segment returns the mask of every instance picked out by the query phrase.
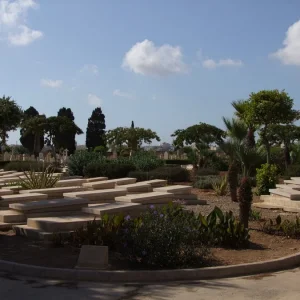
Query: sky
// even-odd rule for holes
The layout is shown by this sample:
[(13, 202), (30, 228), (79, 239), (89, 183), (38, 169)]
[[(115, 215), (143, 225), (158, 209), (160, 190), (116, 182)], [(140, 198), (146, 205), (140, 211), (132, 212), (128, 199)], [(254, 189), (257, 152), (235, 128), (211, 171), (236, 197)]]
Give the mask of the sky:
[[(149, 128), (157, 132), (163, 142), (172, 142), (171, 134), (177, 129), (182, 129), (200, 122), (208, 123), (223, 128), (222, 116), (231, 117), (233, 113), (232, 100), (247, 99), (250, 93), (265, 89), (285, 89), (294, 100), (295, 108), (300, 109), (300, 0), (294, 0), (135, 0), (0, 0), (0, 95), (11, 96), (24, 110), (33, 105), (41, 114), (56, 115), (60, 107), (70, 107), (74, 113), (76, 123), (85, 132), (88, 119), (95, 107), (100, 106), (106, 117), (107, 129), (130, 125), (133, 119), (136, 127)], [(19, 143), (19, 131), (9, 133), (9, 143)], [(85, 135), (79, 135), (77, 139), (78, 144), (85, 144)]]

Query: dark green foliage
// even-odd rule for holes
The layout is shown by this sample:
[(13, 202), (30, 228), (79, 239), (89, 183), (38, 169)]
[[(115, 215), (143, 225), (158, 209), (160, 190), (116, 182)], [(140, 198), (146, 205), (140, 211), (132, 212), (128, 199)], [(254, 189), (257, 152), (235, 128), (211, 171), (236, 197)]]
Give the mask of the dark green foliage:
[(163, 160), (160, 159), (153, 153), (145, 151), (141, 151), (134, 153), (134, 154), (130, 159), (133, 163), (135, 166), (136, 170), (141, 171), (147, 171), (147, 172), (155, 169), (163, 165), (164, 164)]
[(271, 234), (282, 235), (286, 236), (290, 238), (294, 238), (299, 239), (300, 237), (300, 220), (297, 216), (295, 221), (287, 220), (287, 219), (283, 221), (280, 215), (278, 215), (275, 221), (271, 219), (265, 222), (262, 229), (265, 232)]
[(223, 196), (227, 195), (228, 191), (228, 185), (227, 176), (220, 176), (220, 180), (213, 181), (212, 183), (212, 187), (214, 191), (217, 196)]
[(167, 159), (169, 160), (164, 160), (165, 164), (183, 165), (193, 164), (191, 163), (193, 162), (189, 160), (179, 159)]
[(238, 195), (240, 212), (240, 222), (245, 226), (243, 227), (248, 228), (249, 217), (253, 198), (252, 188), (250, 180), (246, 177), (244, 177), (241, 182), (239, 189)]
[(89, 149), (93, 149), (98, 146), (106, 146), (105, 129), (106, 129), (105, 120), (105, 116), (102, 112), (101, 108), (97, 106), (97, 108), (93, 110), (91, 117), (88, 119), (88, 123), (86, 131), (86, 147)]
[(239, 172), (237, 165), (234, 163), (232, 163), (229, 168), (228, 173), (228, 180), (230, 193), (231, 199), (233, 202), (237, 202), (238, 200), (237, 194), (238, 180), (238, 170)]
[(257, 173), (256, 178), (258, 193), (260, 195), (265, 195), (269, 194), (269, 189), (272, 189), (276, 187), (276, 184), (278, 180), (278, 169), (276, 165), (268, 164), (265, 164), (261, 165), (261, 168), (257, 169)]
[(298, 164), (294, 164), (296, 165), (292, 165), (288, 166), (288, 167), (284, 173), (284, 176), (289, 177), (286, 179), (290, 179), (290, 177), (300, 177), (300, 165)]
[(84, 169), (87, 165), (92, 164), (92, 163), (103, 159), (102, 155), (98, 153), (85, 151), (76, 151), (69, 159), (68, 163), (68, 167), (70, 175), (83, 176), (84, 174)]
[[(27, 150), (28, 148), (29, 153), (32, 154), (34, 153), (34, 144), (35, 136), (33, 133), (29, 133), (25, 135), (24, 134), (24, 130), (22, 127), (20, 130), (20, 141), (23, 147), (24, 146)], [(31, 106), (26, 110), (24, 112), (23, 119), (26, 120), (27, 120), (33, 117), (39, 116), (39, 112), (33, 107)], [(44, 137), (42, 134), (40, 137), (40, 147), (43, 148), (44, 146)]]
[(204, 244), (234, 248), (238, 248), (247, 246), (250, 238), (248, 231), (233, 215), (231, 211), (223, 213), (219, 207), (215, 207), (213, 211), (206, 217), (199, 214), (198, 219), (200, 222), (199, 231), (201, 239)]
[(56, 167), (49, 163), (45, 163), (33, 161), (11, 161), (4, 166), (4, 170), (7, 171), (15, 171), (19, 172), (26, 171), (37, 171), (41, 172), (46, 168), (51, 165), (54, 169), (54, 172), (59, 172), (61, 171), (59, 167)]
[(205, 168), (199, 168), (197, 171), (197, 176), (202, 176), (215, 175), (219, 175), (220, 172), (219, 171), (215, 169)]
[(194, 184), (194, 187), (200, 189), (213, 189), (213, 183), (219, 181), (217, 182), (221, 182), (221, 177), (218, 175), (210, 175), (206, 176), (199, 176)]
[(137, 182), (145, 181), (149, 180), (156, 179), (151, 176), (150, 172), (140, 171), (132, 171), (128, 173), (128, 177), (132, 178), (136, 178), (137, 180)]
[(0, 161), (0, 169), (4, 169), (6, 165), (10, 163), (10, 161)]
[(261, 213), (262, 212), (258, 211), (251, 209), (250, 213), (249, 220), (253, 221), (257, 221), (261, 220)]
[[(75, 141), (76, 132), (75, 132), (71, 130), (61, 130), (56, 133), (55, 137), (55, 141), (58, 149), (61, 148), (70, 150), (68, 154), (72, 154), (75, 152), (76, 148), (76, 139)], [(64, 117), (68, 118), (72, 123), (75, 119), (72, 110), (69, 108), (62, 107), (58, 112), (57, 115), (59, 117)]]
[(98, 146), (94, 148), (94, 152), (99, 153), (105, 157), (106, 157), (107, 153), (107, 149), (108, 151), (107, 147), (103, 146)]
[(214, 169), (220, 171), (228, 171), (229, 165), (228, 158), (223, 156), (217, 156), (215, 152), (211, 151), (212, 152), (209, 152), (207, 157), (205, 159), (205, 167), (207, 168)]
[(91, 163), (87, 165), (84, 169), (84, 176), (87, 177), (107, 177), (110, 179), (120, 178), (127, 177), (130, 171), (136, 170), (135, 169), (135, 167), (129, 160), (128, 163), (119, 163), (118, 160), (114, 161), (103, 160), (99, 160)]

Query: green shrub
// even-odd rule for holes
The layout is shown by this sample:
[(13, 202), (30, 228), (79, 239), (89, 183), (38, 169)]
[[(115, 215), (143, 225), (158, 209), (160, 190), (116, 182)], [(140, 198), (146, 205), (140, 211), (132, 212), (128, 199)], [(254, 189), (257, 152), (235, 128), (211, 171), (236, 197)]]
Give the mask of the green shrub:
[(137, 180), (137, 182), (145, 181), (153, 179), (154, 179), (156, 178), (152, 178), (150, 172), (138, 171), (132, 171), (128, 173), (128, 177), (132, 178), (136, 178)]
[(228, 191), (228, 185), (227, 176), (222, 176), (221, 175), (220, 180), (216, 180), (212, 182), (212, 187), (217, 196), (223, 196), (227, 195)]
[(103, 146), (98, 146), (94, 148), (94, 152), (99, 153), (105, 157), (106, 157), (107, 151), (107, 147)]
[(25, 177), (24, 179), (20, 178), (20, 180), (18, 184), (24, 189), (36, 189), (51, 188), (55, 187), (55, 186), (57, 182), (60, 178), (60, 176), (54, 175), (54, 173), (55, 169), (50, 166), (47, 167), (40, 172), (38, 172), (38, 173), (33, 170), (27, 171), (24, 172)]
[(280, 215), (278, 215), (274, 222), (272, 219), (271, 219), (265, 222), (263, 226), (263, 231), (269, 234), (283, 235), (288, 237), (300, 239), (300, 218), (298, 217), (297, 216), (295, 221), (287, 220), (282, 221), (282, 219)]
[(190, 176), (189, 172), (185, 169), (180, 167), (173, 167), (163, 166), (149, 172), (151, 178), (156, 179), (164, 179), (171, 183), (176, 182), (185, 182), (190, 180)]
[(253, 221), (257, 221), (261, 220), (261, 213), (262, 212), (258, 211), (251, 209), (250, 213), (249, 220)]
[(199, 176), (195, 182), (193, 186), (196, 188), (201, 189), (213, 189), (213, 182), (218, 181), (216, 180), (220, 181), (220, 176), (217, 176), (211, 175), (209, 176)]
[(133, 163), (136, 169), (136, 170), (141, 171), (147, 171), (147, 172), (155, 169), (163, 165), (164, 164), (163, 160), (159, 159), (156, 155), (151, 152), (145, 151), (138, 151), (140, 152), (136, 152), (130, 159)]
[(206, 168), (201, 168), (197, 170), (197, 176), (202, 176), (215, 175), (219, 175), (220, 172), (218, 170)]
[(289, 165), (287, 169), (285, 170), (284, 175), (286, 178), (287, 176), (289, 180), (291, 176), (292, 177), (300, 177), (300, 165), (298, 164), (294, 164), (296, 165)]
[(221, 209), (216, 206), (213, 211), (206, 217), (199, 214), (198, 219), (200, 222), (199, 230), (201, 239), (203, 243), (211, 245), (227, 247), (234, 248), (238, 248), (247, 246), (250, 238), (248, 231), (233, 215), (231, 211), (223, 213)]
[(61, 171), (60, 168), (55, 166), (54, 164), (41, 162), (33, 161), (12, 161), (10, 162), (4, 166), (4, 170), (7, 171), (15, 171), (19, 172), (28, 171), (42, 171), (49, 166), (51, 166), (54, 170), (54, 172), (59, 172)]
[(84, 176), (87, 177), (107, 177), (110, 179), (120, 178), (127, 177), (129, 172), (135, 170), (135, 166), (129, 162), (125, 163), (121, 163), (105, 161), (99, 160), (101, 161), (96, 161), (89, 164), (84, 168)]
[(265, 195), (269, 194), (269, 189), (275, 188), (278, 180), (278, 169), (276, 165), (268, 164), (264, 164), (260, 166), (262, 167), (257, 169), (256, 181), (258, 193), (260, 195)]
[(10, 161), (0, 161), (0, 169), (6, 168), (5, 167), (6, 165), (10, 163)]
[(170, 165), (168, 164), (181, 165), (187, 165), (192, 164), (192, 161), (191, 160), (183, 159), (167, 159), (169, 160), (164, 160), (165, 164)]
[(87, 165), (100, 160), (104, 160), (103, 156), (99, 153), (95, 152), (81, 151), (76, 151), (73, 155), (69, 157), (68, 164), (69, 175), (83, 176), (84, 174), (84, 169)]

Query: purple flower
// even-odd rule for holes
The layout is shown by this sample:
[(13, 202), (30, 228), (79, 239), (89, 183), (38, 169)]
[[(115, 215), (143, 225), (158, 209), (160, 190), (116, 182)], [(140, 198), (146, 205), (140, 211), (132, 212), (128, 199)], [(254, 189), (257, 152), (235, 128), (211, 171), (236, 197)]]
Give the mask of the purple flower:
[(150, 205), (150, 209), (154, 209), (156, 207), (154, 205)]
[(156, 215), (157, 213), (157, 211), (152, 212)]
[(129, 221), (131, 217), (129, 216), (131, 215), (127, 215), (125, 218), (126, 221)]
[(142, 252), (143, 257), (144, 256), (148, 253), (144, 250)]
[(160, 218), (163, 218), (165, 216), (162, 214), (160, 214)]

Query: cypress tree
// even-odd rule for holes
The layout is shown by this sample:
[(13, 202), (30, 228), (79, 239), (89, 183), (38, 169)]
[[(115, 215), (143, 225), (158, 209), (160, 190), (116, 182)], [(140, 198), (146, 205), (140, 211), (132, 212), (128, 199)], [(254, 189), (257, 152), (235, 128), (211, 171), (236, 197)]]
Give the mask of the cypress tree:
[(105, 116), (102, 112), (101, 108), (97, 106), (97, 108), (93, 110), (91, 117), (88, 119), (88, 123), (86, 133), (86, 147), (93, 150), (95, 147), (100, 146), (106, 147), (105, 131), (106, 127), (105, 122)]

